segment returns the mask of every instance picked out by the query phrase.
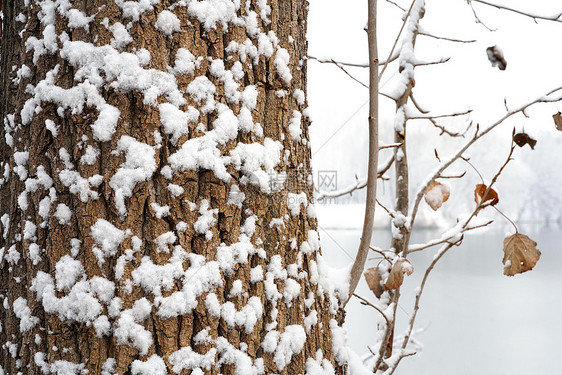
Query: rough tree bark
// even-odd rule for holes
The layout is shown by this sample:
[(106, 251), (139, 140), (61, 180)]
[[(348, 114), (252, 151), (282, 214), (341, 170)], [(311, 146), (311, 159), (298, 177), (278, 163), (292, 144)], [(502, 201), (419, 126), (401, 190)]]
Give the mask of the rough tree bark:
[(303, 373), (317, 367), (343, 374), (345, 357), (331, 336), (338, 334), (337, 313), (347, 291), (328, 286), (320, 257), (313, 206), (306, 108), (306, 0), (198, 1), (4, 0), (1, 47), (1, 177), (0, 300), (0, 373), (9, 374), (199, 374)]

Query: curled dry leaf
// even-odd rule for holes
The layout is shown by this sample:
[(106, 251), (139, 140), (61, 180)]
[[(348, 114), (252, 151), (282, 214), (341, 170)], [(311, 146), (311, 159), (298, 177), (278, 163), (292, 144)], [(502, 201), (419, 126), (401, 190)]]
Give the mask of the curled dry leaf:
[(537, 243), (526, 235), (519, 233), (517, 233), (504, 239), (503, 252), (504, 250), (504, 256), (502, 261), (504, 265), (504, 274), (508, 276), (513, 276), (516, 274), (525, 272), (533, 269), (539, 259), (541, 254), (537, 247)]
[(427, 204), (435, 211), (441, 207), (443, 203), (449, 199), (450, 193), (450, 186), (447, 184), (443, 184), (434, 180), (429, 186), (426, 190), (425, 195), (424, 193), (424, 198)]
[(482, 201), (482, 207), (490, 205), (495, 205), (499, 202), (499, 198), (497, 192), (491, 188), (488, 192), (484, 198), (487, 188), (487, 186), (483, 184), (477, 184), (474, 192), (475, 196), (475, 200), (476, 204), (480, 204)]
[(384, 290), (390, 290), (399, 288), (403, 282), (404, 274), (411, 275), (413, 272), (413, 266), (408, 260), (404, 259), (400, 259), (394, 263), (391, 270), (387, 280), (383, 287), (384, 287)]
[(377, 267), (367, 269), (364, 273), (364, 277), (370, 289), (375, 295), (378, 298), (380, 298), (384, 290), (381, 284), (381, 276), (379, 271)]
[(493, 67), (497, 67), (501, 70), (505, 70), (507, 65), (507, 63), (505, 59), (502, 51), (499, 47), (495, 46), (492, 46), (487, 48), (486, 52), (489, 60)]
[(562, 113), (560, 112), (559, 112), (555, 114), (554, 113), (553, 118), (554, 122), (557, 130), (562, 131)]
[(536, 146), (537, 141), (528, 135), (527, 133), (522, 132), (514, 135), (513, 138), (514, 142), (520, 147), (522, 147), (527, 144), (534, 150), (535, 144)]

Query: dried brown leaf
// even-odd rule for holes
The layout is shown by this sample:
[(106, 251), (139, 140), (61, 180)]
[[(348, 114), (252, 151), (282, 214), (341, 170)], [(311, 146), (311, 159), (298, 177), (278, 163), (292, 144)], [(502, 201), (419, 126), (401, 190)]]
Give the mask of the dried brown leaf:
[(381, 276), (379, 271), (377, 267), (373, 267), (375, 268), (370, 268), (365, 271), (364, 274), (365, 279), (370, 289), (375, 295), (379, 299), (384, 291), (384, 290), (380, 283), (381, 281)]
[(554, 113), (553, 118), (554, 122), (557, 130), (562, 131), (562, 113), (560, 112), (559, 112), (555, 114)]
[(513, 136), (513, 139), (516, 144), (520, 147), (522, 147), (527, 144), (534, 150), (535, 144), (536, 146), (537, 141), (531, 137), (526, 133), (522, 132), (523, 133), (518, 133)]
[(404, 274), (411, 275), (413, 272), (413, 266), (408, 260), (404, 259), (400, 259), (394, 263), (391, 269), (390, 273), (386, 282), (384, 285), (384, 290), (390, 290), (399, 288), (403, 282)]
[(476, 204), (480, 204), (481, 201), (483, 206), (494, 205), (498, 203), (499, 199), (498, 195), (496, 191), (492, 189), (489, 190), (485, 197), (484, 196), (487, 190), (487, 186), (483, 184), (477, 184), (474, 192), (475, 196), (475, 200)]
[(435, 211), (440, 208), (442, 204), (448, 200), (450, 195), (450, 188), (448, 184), (443, 184), (439, 182), (435, 181), (428, 186), (424, 195), (424, 198), (427, 204)]
[(500, 70), (505, 70), (507, 66), (507, 63), (504, 57), (503, 53), (500, 48), (496, 46), (491, 46), (493, 47), (488, 47), (486, 51), (487, 53), (488, 58), (493, 67), (497, 66)]
[(504, 239), (504, 243), (503, 247), (504, 255), (502, 262), (504, 265), (504, 274), (510, 276), (532, 270), (538, 261), (541, 255), (540, 251), (537, 248), (537, 243), (526, 235), (519, 233), (517, 233)]

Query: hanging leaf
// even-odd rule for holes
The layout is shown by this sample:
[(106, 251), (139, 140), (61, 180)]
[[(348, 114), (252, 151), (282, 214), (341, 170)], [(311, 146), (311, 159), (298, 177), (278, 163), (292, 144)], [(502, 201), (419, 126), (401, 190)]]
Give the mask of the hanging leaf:
[(510, 276), (532, 270), (538, 261), (541, 255), (540, 251), (537, 248), (537, 243), (526, 235), (519, 233), (517, 233), (504, 239), (504, 243), (503, 247), (504, 255), (502, 262), (504, 265), (504, 274)]
[(487, 188), (487, 186), (483, 184), (477, 184), (474, 192), (475, 196), (475, 200), (476, 204), (480, 204), (481, 201), (483, 207), (490, 205), (495, 205), (499, 202), (499, 198), (497, 192), (491, 188), (484, 198)]
[(562, 113), (560, 112), (559, 112), (555, 114), (554, 113), (553, 118), (554, 122), (557, 130), (562, 131)]
[(381, 276), (377, 266), (373, 268), (370, 268), (365, 271), (364, 274), (365, 279), (370, 289), (375, 295), (379, 299), (384, 291), (384, 290), (380, 283), (381, 281)]
[(507, 65), (507, 63), (505, 59), (502, 51), (499, 47), (495, 46), (491, 46), (493, 47), (488, 47), (486, 51), (487, 53), (488, 58), (493, 67), (497, 67), (501, 70), (505, 70)]
[(404, 274), (411, 275), (413, 272), (413, 266), (408, 260), (404, 259), (400, 259), (394, 263), (391, 270), (387, 280), (384, 286), (384, 290), (391, 290), (399, 288), (403, 282)]
[(527, 144), (534, 150), (534, 146), (536, 145), (537, 141), (529, 136), (527, 133), (522, 132), (514, 135), (513, 138), (514, 142), (520, 147), (522, 147)]
[(435, 211), (441, 207), (443, 203), (449, 199), (450, 193), (450, 186), (447, 184), (443, 184), (434, 180), (429, 186), (426, 190), (424, 197), (427, 204)]

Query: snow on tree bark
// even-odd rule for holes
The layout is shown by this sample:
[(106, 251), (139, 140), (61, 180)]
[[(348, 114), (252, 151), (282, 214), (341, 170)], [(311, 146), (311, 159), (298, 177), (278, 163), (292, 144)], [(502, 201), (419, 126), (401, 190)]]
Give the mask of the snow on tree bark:
[(340, 302), (346, 300), (347, 285), (328, 282), (333, 276), (321, 259), (312, 196), (306, 105), (306, 2), (301, 0), (108, 1), (20, 0), (3, 3), (1, 53), (2, 99), (1, 185), (0, 292), (0, 370), (7, 374), (183, 374), (344, 373), (346, 360), (345, 340), (338, 322)]

